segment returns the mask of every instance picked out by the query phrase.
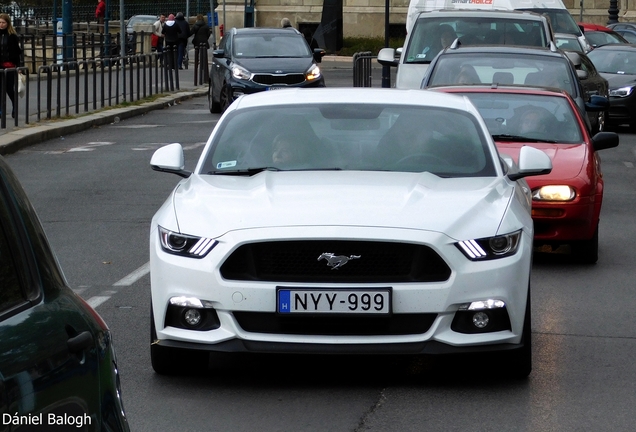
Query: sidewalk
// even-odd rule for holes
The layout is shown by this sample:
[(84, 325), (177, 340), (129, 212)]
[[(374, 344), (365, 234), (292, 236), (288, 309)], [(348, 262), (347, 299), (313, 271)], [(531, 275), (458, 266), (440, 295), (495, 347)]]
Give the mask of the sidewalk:
[[(11, 122), (12, 118), (7, 118), (7, 129), (0, 129), (0, 154), (4, 155), (15, 152), (22, 148), (48, 140), (75, 133), (97, 126), (113, 123), (115, 118), (124, 119), (144, 114), (153, 110), (162, 109), (177, 102), (197, 97), (207, 97), (208, 85), (194, 86), (194, 72), (192, 68), (179, 71), (180, 79), (180, 90), (153, 101), (125, 107), (99, 109), (87, 114), (82, 114), (71, 119), (63, 119), (45, 120), (16, 127)], [(353, 69), (351, 57), (326, 56), (320, 65), (323, 70), (340, 70)]]

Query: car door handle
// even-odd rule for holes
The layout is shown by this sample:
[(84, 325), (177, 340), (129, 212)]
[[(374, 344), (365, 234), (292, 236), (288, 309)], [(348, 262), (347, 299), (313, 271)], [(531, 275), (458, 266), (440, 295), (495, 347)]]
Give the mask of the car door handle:
[(68, 339), (67, 344), (68, 348), (71, 353), (78, 353), (92, 346), (93, 344), (93, 337), (90, 331), (85, 331), (75, 336)]

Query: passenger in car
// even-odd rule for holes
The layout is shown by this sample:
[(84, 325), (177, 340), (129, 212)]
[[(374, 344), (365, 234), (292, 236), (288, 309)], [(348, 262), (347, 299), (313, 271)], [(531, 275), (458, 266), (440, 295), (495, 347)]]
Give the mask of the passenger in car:
[(281, 133), (275, 137), (272, 146), (272, 161), (275, 166), (279, 168), (291, 165), (300, 165), (310, 162), (310, 157), (311, 153), (304, 143), (295, 136), (289, 133)]
[(515, 129), (513, 134), (535, 138), (546, 138), (546, 134), (551, 130), (551, 126), (556, 122), (555, 116), (550, 112), (544, 108), (531, 105), (526, 105), (516, 109), (515, 114), (511, 120), (511, 126)]
[(481, 81), (476, 71), (472, 65), (466, 64), (461, 67), (459, 72), (455, 80), (455, 84), (481, 84)]

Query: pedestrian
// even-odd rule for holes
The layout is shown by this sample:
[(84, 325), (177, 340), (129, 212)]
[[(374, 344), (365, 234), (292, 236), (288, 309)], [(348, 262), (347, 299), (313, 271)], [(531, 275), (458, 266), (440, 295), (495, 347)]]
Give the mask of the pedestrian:
[(209, 27), (202, 14), (198, 14), (195, 23), (192, 28), (191, 32), (193, 36), (193, 40), (192, 41), (195, 48), (199, 47), (203, 44), (205, 44), (206, 50), (210, 48), (208, 40), (210, 35), (210, 31)]
[(164, 56), (167, 57), (165, 64), (168, 69), (175, 69), (177, 51), (177, 47), (179, 40), (179, 34), (181, 31), (180, 27), (176, 24), (174, 15), (170, 13), (163, 27), (162, 32), (164, 38), (165, 48), (165, 52)]
[(164, 40), (164, 36), (162, 32), (164, 24), (166, 20), (166, 16), (164, 14), (160, 14), (159, 18), (153, 25), (153, 33), (152, 37), (153, 41), (153, 46), (157, 53), (161, 54), (163, 51)]
[(106, 5), (105, 0), (98, 0), (98, 3), (95, 12), (95, 17), (97, 21), (98, 27), (98, 32), (103, 34), (104, 30), (104, 22), (106, 10)]
[(292, 26), (291, 22), (289, 19), (285, 17), (286, 18), (282, 18), (281, 23), (281, 27), (284, 28), (291, 28)]
[(0, 13), (0, 89), (2, 86), (2, 79), (6, 76), (6, 93), (13, 105), (12, 113), (12, 117), (15, 117), (15, 108), (14, 101), (15, 95), (14, 90), (15, 86), (16, 70), (5, 73), (4, 69), (13, 69), (20, 66), (22, 49), (20, 47), (18, 35), (11, 23), (11, 19), (9, 15), (5, 13)]
[(183, 69), (183, 65), (184, 59), (187, 56), (186, 51), (188, 39), (190, 36), (190, 29), (189, 24), (186, 20), (182, 12), (178, 12), (175, 18), (175, 23), (180, 29), (178, 37), (178, 42), (177, 46), (178, 54), (178, 58), (177, 60), (179, 69)]

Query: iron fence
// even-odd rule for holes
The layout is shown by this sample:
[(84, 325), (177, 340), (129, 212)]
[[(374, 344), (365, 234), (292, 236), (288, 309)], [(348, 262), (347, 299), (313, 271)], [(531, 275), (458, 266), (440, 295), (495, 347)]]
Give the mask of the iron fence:
[[(20, 6), (14, 3), (0, 6), (0, 12), (8, 13), (12, 18), (12, 24), (19, 33), (31, 33), (35, 31), (55, 32), (52, 22), (54, 16), (61, 20), (62, 14), (62, 1), (57, 1), (57, 9), (54, 9), (53, 4), (46, 5)], [(180, 11), (184, 13), (189, 12), (189, 16), (195, 16), (200, 13), (206, 16), (210, 9), (209, 0), (165, 0), (152, 2), (144, 1), (126, 1), (124, 5), (124, 20), (128, 20), (131, 16), (140, 14), (147, 15), (154, 15), (176, 13)], [(96, 25), (95, 10), (97, 3), (78, 4), (74, 2), (71, 14), (74, 31), (80, 30), (91, 24)], [(110, 5), (106, 12), (106, 20), (119, 23), (121, 19), (119, 2), (111, 0)]]
[[(35, 68), (24, 66), (17, 68), (0, 70), (1, 83), (0, 106), (0, 128), (7, 128), (7, 85), (9, 74), (12, 74), (15, 95), (13, 99), (14, 125), (18, 127), (21, 120), (28, 125), (33, 117), (37, 120), (60, 118), (65, 116), (76, 115), (127, 102), (139, 101), (158, 94), (180, 91), (179, 69), (168, 67), (176, 63), (177, 51), (168, 49), (162, 53), (152, 52), (132, 55), (88, 58), (40, 65)], [(204, 53), (198, 47), (196, 51), (195, 69), (200, 69), (198, 83), (195, 77), (195, 85), (207, 83), (207, 70), (204, 75), (202, 70), (207, 69), (207, 50), (204, 46)], [(18, 83), (15, 73), (24, 73), (27, 78), (26, 92), (23, 98), (18, 96)]]
[(372, 67), (371, 60), (377, 57), (372, 55), (368, 50), (367, 52), (358, 52), (354, 54), (352, 59), (353, 63), (353, 87), (372, 87)]
[[(63, 34), (59, 39), (51, 35), (39, 34), (19, 35), (23, 58), (21, 63), (34, 74), (39, 66), (54, 63), (74, 61), (86, 61), (97, 58), (113, 58), (121, 56), (121, 33), (104, 34), (100, 33), (73, 33), (71, 34)], [(155, 51), (151, 46), (151, 32), (140, 31), (129, 34), (124, 45), (125, 49), (124, 55), (143, 54), (150, 54)], [(61, 40), (62, 44), (58, 46), (58, 40)]]

